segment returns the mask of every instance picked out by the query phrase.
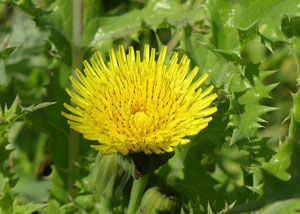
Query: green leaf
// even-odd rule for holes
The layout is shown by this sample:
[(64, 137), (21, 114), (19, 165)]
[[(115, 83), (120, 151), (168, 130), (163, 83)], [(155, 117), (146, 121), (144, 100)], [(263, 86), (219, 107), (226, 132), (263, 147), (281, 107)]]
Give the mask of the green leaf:
[(17, 205), (14, 209), (15, 213), (18, 214), (28, 214), (39, 211), (44, 207), (45, 207), (45, 204), (39, 203), (27, 203), (29, 204), (21, 205)]
[(73, 37), (72, 32), (73, 34), (73, 5), (71, 0), (65, 0), (67, 1), (62, 0), (54, 1), (49, 7), (44, 10), (40, 6), (36, 5), (30, 0), (18, 0), (16, 1), (10, 0), (11, 3), (25, 11), (28, 14), (32, 16), (38, 27), (46, 30), (50, 30), (51, 34), (49, 38), (51, 42), (55, 45), (55, 47), (58, 51), (59, 55), (63, 60), (65, 62), (70, 65), (71, 63), (72, 55), (70, 55), (71, 43)]
[(265, 37), (273, 42), (278, 41), (286, 41), (285, 37), (281, 29), (281, 23), (283, 15), (294, 16), (300, 16), (299, 5), (299, 0), (270, 0), (266, 1), (254, 0), (250, 1), (246, 0), (241, 0), (239, 5), (234, 11), (234, 26), (241, 29), (245, 29), (248, 28), (256, 22), (257, 22), (258, 29), (259, 33)]
[(188, 2), (183, 4), (173, 1), (169, 0), (157, 0), (153, 1), (149, 1), (143, 9), (139, 10), (133, 10), (123, 15), (114, 16), (108, 17), (98, 17), (90, 21), (86, 27), (83, 32), (82, 43), (83, 46), (100, 46), (107, 41), (113, 38), (118, 38), (131, 35), (135, 35), (139, 30), (143, 21), (151, 28), (155, 28), (162, 23), (164, 19), (168, 20), (169, 24), (178, 26), (183, 25), (187, 21), (190, 23), (192, 23), (199, 20), (204, 19), (205, 10), (202, 6), (200, 0), (196, 0), (196, 1), (192, 3)]
[(197, 74), (198, 78), (201, 74), (208, 73), (216, 88), (221, 88), (224, 84), (228, 84), (234, 72), (239, 72), (237, 66), (229, 62), (229, 63), (219, 54), (211, 50), (213, 48), (208, 46), (209, 42), (208, 38), (203, 35), (199, 33), (193, 33), (191, 27), (187, 25), (183, 30), (179, 48), (185, 51), (195, 65), (199, 67), (199, 74)]
[(244, 176), (240, 163), (242, 159), (248, 155), (246, 152), (242, 151), (239, 150), (237, 146), (233, 145), (232, 147), (228, 147), (228, 145), (224, 144), (220, 152), (221, 153), (218, 157), (218, 164), (215, 169), (215, 170), (211, 175), (213, 178), (219, 181), (219, 184), (215, 186), (216, 189), (220, 189), (224, 188), (224, 184), (228, 182), (229, 178), (231, 180), (229, 185), (227, 185), (227, 190), (224, 191), (229, 192), (230, 192), (234, 190), (236, 186), (240, 187), (244, 185)]
[[(218, 181), (211, 177), (211, 174), (214, 170), (216, 166), (216, 162), (220, 164), (222, 156), (220, 153), (220, 149), (225, 141), (225, 137), (230, 134), (226, 128), (228, 122), (228, 118), (224, 117), (228, 109), (228, 103), (220, 102), (218, 105), (218, 111), (214, 114), (213, 118), (208, 127), (192, 138), (190, 143), (181, 147), (176, 148), (174, 157), (169, 160), (167, 165), (161, 167), (158, 174), (163, 177), (168, 185), (170, 185), (176, 189), (182, 198), (182, 202), (186, 204), (190, 202), (194, 204), (197, 207), (203, 207), (202, 211), (204, 214), (209, 202), (214, 211), (224, 209), (224, 197), (237, 198), (243, 200), (241, 191), (236, 189), (230, 194), (223, 189), (216, 188)], [(232, 183), (233, 187), (235, 182), (241, 180), (232, 173), (228, 178), (233, 177), (238, 178)], [(198, 212), (196, 207), (194, 213), (200, 213)], [(245, 187), (244, 190), (250, 192)], [(239, 167), (236, 163), (234, 165)]]
[(41, 104), (34, 105), (27, 107), (22, 107), (22, 110), (25, 111), (32, 112), (40, 109), (43, 108), (50, 106), (54, 104), (56, 104), (56, 102), (45, 102), (43, 103), (39, 103)]
[(52, 199), (50, 200), (48, 200), (47, 207), (40, 212), (43, 214), (57, 214), (61, 213), (60, 210), (61, 205), (56, 201)]
[(33, 4), (31, 0), (19, 0), (15, 1), (10, 1), (14, 4), (22, 9), (30, 15), (33, 16), (36, 22), (39, 26), (44, 28), (48, 26), (57, 30), (63, 35), (70, 41), (72, 40), (72, 16), (72, 1), (66, 0), (68, 1), (59, 0), (54, 2), (48, 10), (49, 11), (44, 11), (40, 8)]
[(10, 186), (9, 186), (8, 182), (5, 182), (5, 184), (3, 190), (0, 195), (0, 212), (3, 213), (13, 213), (13, 203), (14, 205), (15, 198), (11, 192)]
[(9, 127), (7, 136), (9, 144), (10, 143), (14, 143), (16, 140), (16, 139), (20, 133), (20, 132), (24, 126), (25, 124), (25, 122), (23, 121), (18, 121), (10, 125), (10, 127)]
[(275, 214), (273, 213), (279, 214), (296, 213), (298, 209), (299, 211), (300, 205), (300, 199), (296, 198), (294, 199), (292, 199), (275, 202), (255, 212), (255, 214)]
[(4, 115), (3, 119), (7, 121), (9, 121), (13, 118), (17, 116), (17, 113), (18, 107), (20, 111), (20, 100), (18, 96), (17, 95), (13, 103), (9, 109), (6, 108), (4, 111)]
[[(300, 146), (290, 141), (286, 141), (285, 143), (281, 144), (278, 150), (277, 154), (274, 155), (270, 161), (270, 162), (263, 165), (264, 170), (262, 171), (263, 179), (263, 193), (262, 197), (257, 200), (251, 201), (247, 204), (233, 208), (229, 213), (237, 213), (250, 211), (259, 209), (268, 204), (277, 201), (291, 198), (295, 198), (300, 196), (300, 192), (298, 188), (298, 184), (300, 177), (300, 173), (298, 169), (300, 162), (299, 154), (300, 150)], [(284, 176), (280, 174), (284, 172)], [(286, 155), (289, 154), (289, 157)]]
[(16, 96), (15, 100), (9, 108), (8, 109), (6, 105), (3, 112), (0, 106), (0, 108), (2, 113), (0, 115), (0, 119), (4, 121), (1, 122), (5, 122), (9, 123), (13, 121), (15, 121), (20, 118), (27, 114), (27, 113), (35, 111), (39, 109), (47, 107), (56, 103), (57, 102), (48, 102), (42, 103), (28, 107), (22, 107), (20, 103), (20, 100), (18, 96)]
[(263, 80), (268, 76), (275, 72), (271, 71), (259, 71), (258, 66), (253, 64), (248, 64), (245, 69), (240, 71), (240, 74), (235, 74), (232, 79), (230, 85), (229, 90), (232, 94), (230, 98), (231, 105), (230, 109), (231, 113), (229, 126), (234, 128), (231, 140), (231, 144), (235, 143), (240, 140), (244, 138), (248, 138), (255, 135), (256, 130), (262, 127), (258, 122), (265, 122), (261, 118), (262, 115), (268, 112), (275, 110), (277, 108), (266, 106), (260, 105), (260, 101), (265, 98), (269, 98), (269, 94), (271, 90), (275, 88), (279, 84), (264, 85)]
[(235, 28), (234, 23), (235, 9), (230, 1), (224, 0), (213, 0), (208, 2), (208, 8), (210, 13), (211, 21), (211, 25), (213, 34), (212, 43), (214, 44), (215, 48), (230, 54), (234, 54), (240, 56), (241, 45), (240, 44), (238, 30)]
[[(65, 203), (67, 200), (68, 196), (68, 192), (66, 179), (67, 179), (66, 173), (62, 170), (57, 170), (53, 165), (51, 176), (52, 177), (51, 182), (52, 182), (51, 191), (53, 198), (62, 203)], [(60, 163), (56, 164), (59, 165), (63, 165)]]
[(0, 58), (5, 59), (11, 56), (16, 50), (19, 46), (20, 45), (14, 45), (16, 46), (7, 47), (0, 51)]
[(286, 172), (287, 168), (290, 166), (291, 162), (291, 158), (293, 151), (291, 147), (292, 147), (292, 145), (288, 143), (283, 143), (279, 148), (276, 155), (273, 156), (269, 162), (265, 163), (263, 163), (262, 168), (264, 169), (271, 174), (275, 176), (279, 179), (287, 181), (288, 180), (289, 180), (291, 175)]

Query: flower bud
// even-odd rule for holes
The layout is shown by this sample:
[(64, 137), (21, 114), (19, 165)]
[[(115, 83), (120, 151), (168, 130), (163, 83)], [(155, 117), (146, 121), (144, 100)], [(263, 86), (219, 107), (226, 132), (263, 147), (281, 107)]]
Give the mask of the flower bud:
[(99, 193), (108, 197), (111, 197), (113, 187), (120, 168), (118, 164), (114, 159), (114, 155), (101, 155), (101, 153), (99, 153), (96, 159), (95, 166), (92, 172), (91, 177), (91, 183)]
[(145, 192), (140, 206), (137, 213), (140, 214), (156, 214), (161, 213), (176, 214), (180, 213), (180, 207), (181, 207), (179, 199), (175, 196), (167, 193), (163, 193), (162, 190), (157, 187), (152, 187)]

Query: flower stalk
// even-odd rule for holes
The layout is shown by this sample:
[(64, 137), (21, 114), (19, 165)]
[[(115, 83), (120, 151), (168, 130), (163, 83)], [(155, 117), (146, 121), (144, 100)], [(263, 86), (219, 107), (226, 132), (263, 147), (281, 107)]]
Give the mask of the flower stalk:
[(136, 179), (134, 179), (130, 195), (129, 206), (128, 204), (127, 214), (136, 214), (136, 212), (140, 204), (143, 194), (149, 178), (150, 176), (150, 174), (145, 174)]

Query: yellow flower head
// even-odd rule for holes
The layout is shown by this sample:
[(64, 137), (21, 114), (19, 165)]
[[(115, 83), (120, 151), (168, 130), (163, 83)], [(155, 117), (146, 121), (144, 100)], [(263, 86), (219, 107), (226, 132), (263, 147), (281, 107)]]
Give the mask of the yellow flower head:
[(195, 135), (207, 126), (212, 117), (207, 117), (217, 111), (216, 107), (207, 108), (218, 95), (209, 93), (214, 89), (212, 85), (204, 91), (199, 87), (209, 75), (204, 73), (199, 79), (195, 78), (198, 71), (198, 66), (189, 72), (190, 61), (185, 55), (178, 62), (178, 52), (173, 54), (168, 65), (163, 64), (168, 47), (163, 46), (156, 62), (155, 57), (155, 49), (150, 50), (146, 44), (142, 60), (139, 51), (134, 52), (133, 47), (129, 47), (129, 54), (125, 54), (124, 48), (120, 46), (116, 57), (113, 50), (109, 51), (110, 60), (106, 66), (99, 53), (96, 53), (97, 63), (91, 58), (90, 63), (84, 61), (84, 74), (77, 69), (76, 73), (78, 80), (70, 76), (73, 87), (78, 93), (66, 89), (76, 107), (71, 106), (65, 103), (64, 105), (72, 114), (61, 112), (66, 117), (71, 128), (78, 132), (82, 133), (85, 138), (91, 140), (97, 140), (100, 144), (91, 147), (109, 153), (119, 152), (124, 155), (131, 153), (144, 152), (145, 154), (171, 152), (175, 146), (187, 144), (189, 140), (184, 136)]

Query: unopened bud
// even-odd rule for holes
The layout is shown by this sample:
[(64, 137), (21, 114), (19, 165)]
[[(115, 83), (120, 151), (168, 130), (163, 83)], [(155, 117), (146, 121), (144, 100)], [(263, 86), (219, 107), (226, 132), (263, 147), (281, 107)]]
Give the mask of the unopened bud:
[(175, 196), (167, 193), (163, 193), (158, 187), (152, 187), (145, 192), (140, 206), (137, 213), (140, 214), (156, 214), (161, 213), (176, 214), (180, 213), (180, 207), (181, 207), (179, 199)]

